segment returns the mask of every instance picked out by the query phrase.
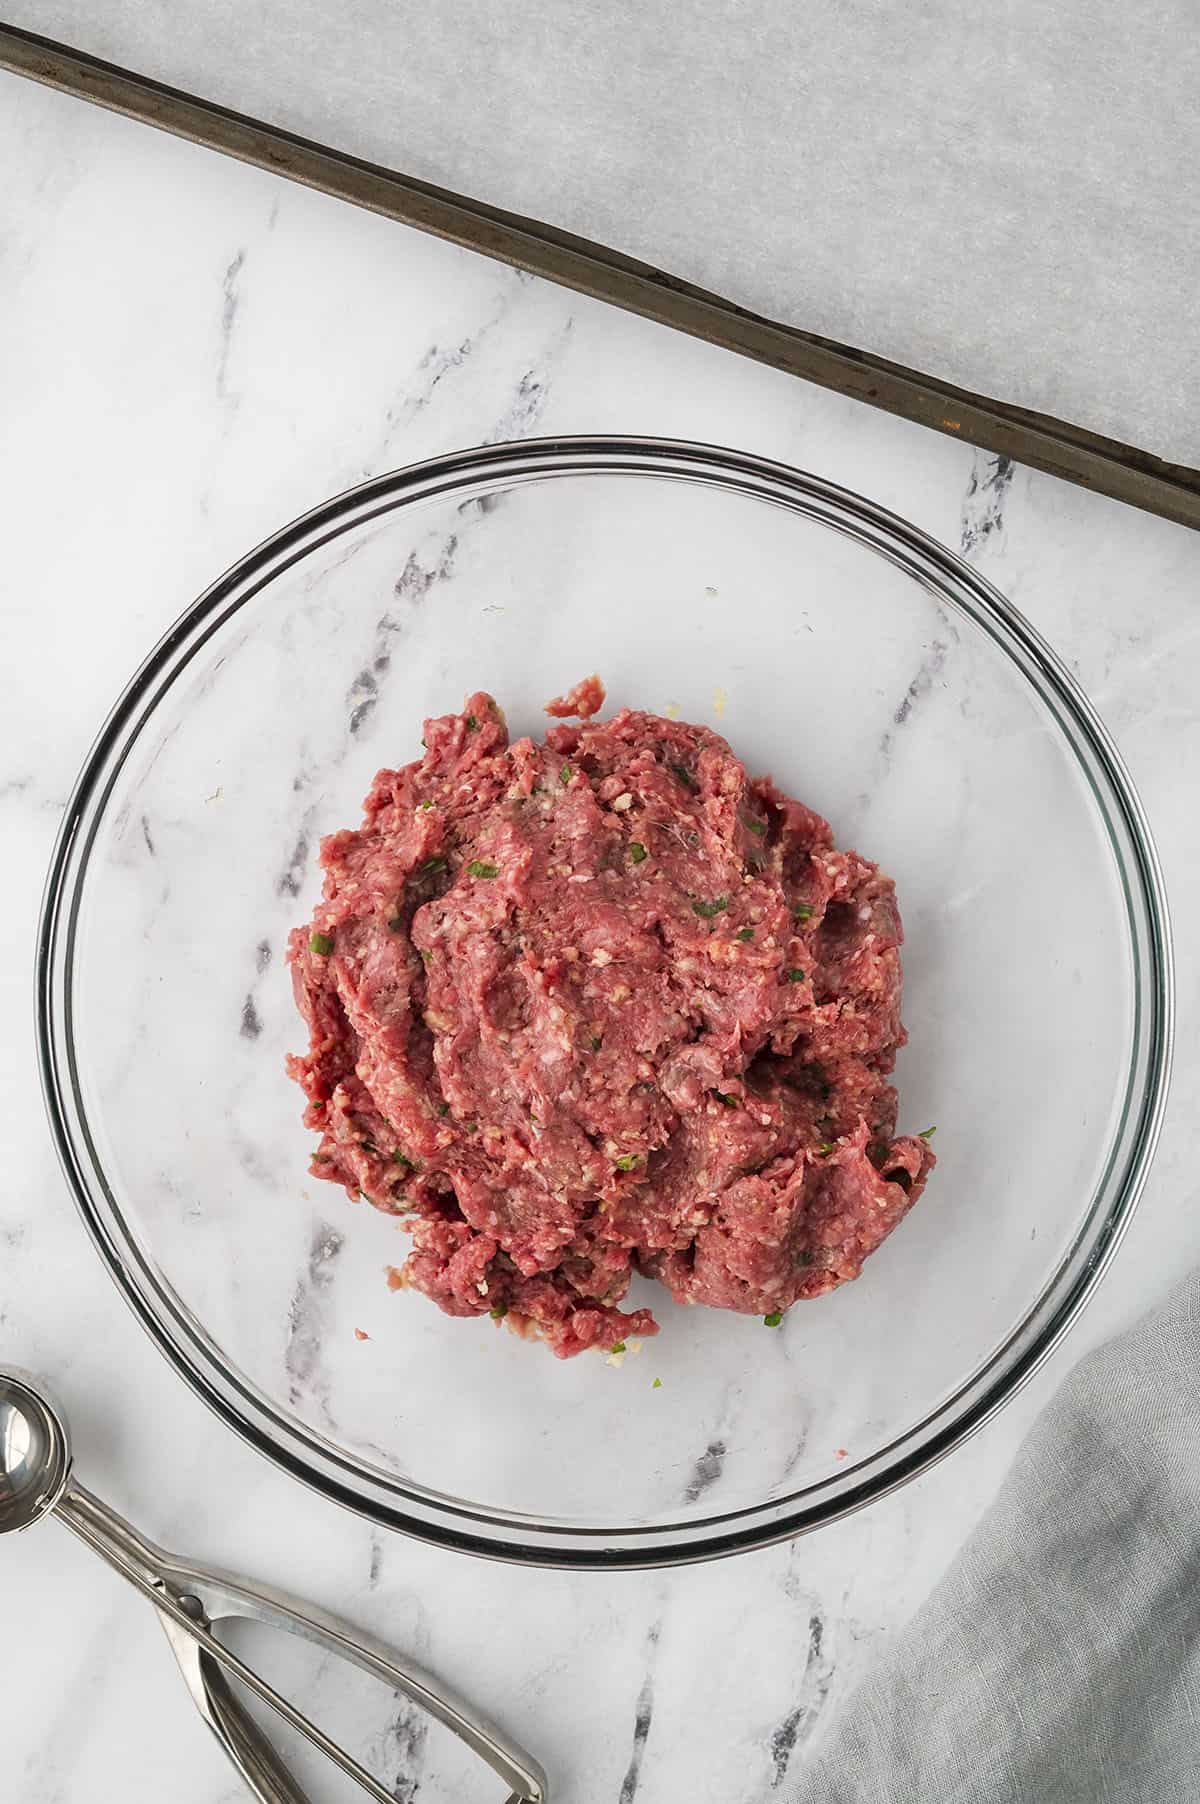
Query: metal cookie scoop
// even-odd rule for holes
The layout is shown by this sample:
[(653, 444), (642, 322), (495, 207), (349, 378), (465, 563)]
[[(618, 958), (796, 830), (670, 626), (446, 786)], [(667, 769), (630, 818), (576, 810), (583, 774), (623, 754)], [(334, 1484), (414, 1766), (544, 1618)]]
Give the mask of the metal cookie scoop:
[(381, 1804), (394, 1804), (394, 1795), (211, 1633), (212, 1623), (236, 1615), (286, 1629), (355, 1664), (408, 1697), (454, 1731), (512, 1788), (508, 1804), (547, 1804), (547, 1781), (541, 1766), (468, 1705), (415, 1666), (401, 1662), (386, 1646), (319, 1609), (213, 1568), (181, 1562), (149, 1542), (74, 1479), (66, 1420), (26, 1373), (0, 1370), (0, 1534), (23, 1529), (52, 1512), (154, 1604), (198, 1708), (261, 1804), (309, 1804), (309, 1800), (233, 1692), (225, 1675), (233, 1674)]

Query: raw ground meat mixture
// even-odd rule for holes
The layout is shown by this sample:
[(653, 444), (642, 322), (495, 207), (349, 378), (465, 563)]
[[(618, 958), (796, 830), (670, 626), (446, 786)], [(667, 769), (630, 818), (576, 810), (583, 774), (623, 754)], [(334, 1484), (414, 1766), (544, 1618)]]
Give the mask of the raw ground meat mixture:
[(450, 1315), (501, 1317), (564, 1357), (658, 1332), (649, 1309), (620, 1309), (634, 1272), (659, 1280), (677, 1300), (763, 1315), (773, 1325), (783, 1310), (851, 1279), (918, 1198), (934, 1160), (924, 1137), (896, 1136), (897, 1094), (888, 1079), (902, 1041), (900, 923), (891, 880), (857, 853), (835, 849), (827, 822), (763, 778), (751, 780), (725, 740), (706, 728), (627, 709), (598, 723), (605, 691), (593, 676), (547, 709), (583, 719), (510, 744), (502, 713), (488, 693), (472, 694), (461, 713), (427, 721), (421, 761), (376, 776), (360, 827), (323, 841), (324, 895), (311, 924), (289, 937), (296, 996), (311, 1033), (310, 1051), (288, 1063), (309, 1099), (304, 1121), (322, 1136), (311, 1169), (410, 1227), (413, 1248), (394, 1282), (422, 1291)]

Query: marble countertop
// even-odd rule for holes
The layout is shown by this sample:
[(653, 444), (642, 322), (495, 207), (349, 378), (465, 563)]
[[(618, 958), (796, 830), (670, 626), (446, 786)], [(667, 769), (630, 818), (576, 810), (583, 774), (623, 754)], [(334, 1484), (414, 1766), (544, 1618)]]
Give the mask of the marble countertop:
[[(0, 267), (8, 678), (0, 750), (0, 812), (9, 898), (0, 1061), (9, 1100), (0, 1208), (0, 1359), (46, 1375), (73, 1415), (79, 1466), (92, 1486), (164, 1543), (283, 1585), (352, 1616), (476, 1697), (545, 1762), (555, 1799), (584, 1804), (650, 1804), (717, 1795), (735, 1804), (786, 1794), (844, 1698), (928, 1591), (999, 1485), (1025, 1427), (1083, 1350), (1138, 1313), (1200, 1254), (1194, 1182), (1200, 862), (1195, 851), (1195, 776), (1200, 760), (1200, 537), (990, 457), (70, 100), (3, 77), (0, 140), (5, 179)], [(1015, 1403), (948, 1462), (868, 1512), (790, 1546), (675, 1573), (608, 1576), (512, 1570), (389, 1537), (302, 1489), (229, 1434), (174, 1375), (125, 1309), (88, 1244), (57, 1168), (38, 1097), (29, 996), (39, 892), (58, 818), (79, 763), (108, 706), (146, 649), (214, 574), (280, 523), (357, 480), (448, 448), (531, 435), (611, 430), (732, 443), (821, 472), (908, 516), (979, 564), (1058, 646), (1100, 708), (1131, 766), (1158, 836), (1176, 923), (1181, 1031), (1172, 1108), (1151, 1185), (1116, 1265), (1077, 1330)], [(53, 1523), (0, 1549), (5, 1621), (26, 1636), (0, 1687), (4, 1785), (25, 1804), (72, 1804), (96, 1797), (221, 1804), (244, 1795), (190, 1703), (150, 1612)], [(441, 1735), (412, 1712), (311, 1667), (295, 1681), (387, 1776), (402, 1804), (461, 1796)]]

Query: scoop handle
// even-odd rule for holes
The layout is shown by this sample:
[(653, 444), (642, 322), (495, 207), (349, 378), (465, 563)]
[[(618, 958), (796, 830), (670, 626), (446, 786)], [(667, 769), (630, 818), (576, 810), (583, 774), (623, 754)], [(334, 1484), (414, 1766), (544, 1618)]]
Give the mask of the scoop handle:
[[(460, 1738), (510, 1786), (509, 1804), (548, 1804), (547, 1777), (538, 1763), (468, 1702), (415, 1664), (402, 1659), (382, 1642), (319, 1608), (272, 1587), (248, 1581), (220, 1569), (199, 1564), (180, 1564), (167, 1555), (165, 1569), (169, 1586), (199, 1604), (208, 1623), (239, 1617), (294, 1633), (375, 1677), (435, 1717)], [(202, 1673), (203, 1660), (194, 1658), (195, 1641), (186, 1636), (189, 1658)], [(169, 1637), (179, 1658), (179, 1636), (173, 1632)], [(394, 1804), (394, 1793), (385, 1791), (385, 1799)]]
[(312, 1804), (308, 1794), (302, 1791), (262, 1730), (239, 1701), (222, 1670), (196, 1641), (180, 1631), (170, 1616), (160, 1613), (162, 1625), (199, 1711), (259, 1804)]
[(142, 1538), (130, 1525), (74, 1480), (55, 1507), (64, 1524), (135, 1586), (157, 1609), (197, 1706), (262, 1804), (311, 1804), (250, 1718), (241, 1709), (227, 1682), (233, 1675), (380, 1804), (394, 1804), (394, 1795), (212, 1633), (211, 1624), (236, 1615), (300, 1635), (402, 1692), (460, 1736), (512, 1788), (508, 1804), (547, 1804), (547, 1782), (542, 1767), (464, 1700), (380, 1642), (313, 1605), (303, 1603), (274, 1588), (252, 1583), (216, 1568), (180, 1561)]

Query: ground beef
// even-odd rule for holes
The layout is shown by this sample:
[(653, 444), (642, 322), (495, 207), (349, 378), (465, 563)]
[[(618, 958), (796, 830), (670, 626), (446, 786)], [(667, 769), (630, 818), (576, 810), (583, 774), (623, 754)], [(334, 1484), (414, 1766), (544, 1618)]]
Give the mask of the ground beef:
[(563, 696), (554, 698), (545, 704), (544, 711), (552, 717), (589, 719), (600, 711), (606, 698), (605, 688), (598, 675), (593, 673), (577, 684)]
[(752, 781), (723, 738), (706, 728), (628, 710), (597, 723), (604, 689), (591, 677), (550, 708), (583, 714), (583, 723), (552, 726), (543, 745), (509, 740), (501, 711), (486, 692), (470, 696), (462, 713), (427, 721), (422, 760), (375, 777), (361, 827), (323, 841), (324, 901), (288, 942), (297, 999), (311, 1032), (309, 1052), (288, 1062), (309, 1099), (304, 1121), (322, 1137), (311, 1170), (409, 1225), (413, 1249), (394, 1282), (421, 1290), (452, 1316), (501, 1315), (563, 1357), (658, 1331), (650, 1310), (619, 1308), (635, 1271), (661, 1281), (676, 1299), (767, 1316), (849, 1280), (918, 1198), (934, 1159), (923, 1137), (896, 1137), (897, 1095), (888, 1078), (901, 1043), (900, 921), (892, 882), (865, 858), (835, 849), (827, 822), (763, 778)]

